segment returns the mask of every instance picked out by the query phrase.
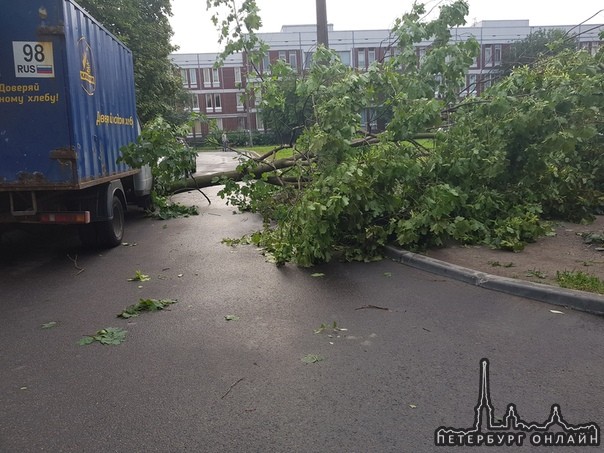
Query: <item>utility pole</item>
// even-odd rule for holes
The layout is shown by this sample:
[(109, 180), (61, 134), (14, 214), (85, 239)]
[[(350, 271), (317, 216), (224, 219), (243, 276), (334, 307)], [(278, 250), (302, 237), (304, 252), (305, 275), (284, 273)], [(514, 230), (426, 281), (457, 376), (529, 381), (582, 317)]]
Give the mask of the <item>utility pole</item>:
[(328, 31), (326, 7), (326, 0), (316, 0), (317, 31), (317, 45), (323, 45), (327, 48), (329, 47), (328, 38)]

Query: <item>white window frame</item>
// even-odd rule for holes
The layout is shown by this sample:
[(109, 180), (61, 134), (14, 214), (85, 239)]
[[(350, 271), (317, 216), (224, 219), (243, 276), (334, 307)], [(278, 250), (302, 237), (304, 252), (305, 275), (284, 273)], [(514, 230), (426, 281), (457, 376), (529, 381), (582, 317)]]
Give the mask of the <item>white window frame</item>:
[(189, 83), (190, 87), (194, 88), (198, 88), (197, 73), (195, 68), (191, 68), (188, 70), (189, 76)]
[(260, 113), (256, 113), (256, 129), (259, 130), (264, 130), (264, 124)]
[(501, 44), (496, 44), (494, 47), (494, 64), (495, 66), (499, 66), (501, 65), (502, 57), (502, 48)]
[(218, 130), (224, 130), (223, 121), (223, 119), (221, 118), (215, 118), (216, 124)]
[(376, 61), (376, 50), (374, 49), (370, 49), (368, 50), (368, 54), (367, 63), (369, 67), (370, 65)]
[(304, 69), (308, 69), (311, 67), (314, 55), (314, 52), (310, 51), (309, 52), (305, 52), (304, 63)]
[(217, 112), (222, 112), (222, 108), (221, 95), (218, 93), (216, 93), (212, 96), (214, 96), (214, 111)]
[(196, 112), (200, 112), (199, 99), (197, 94), (192, 94), (191, 97), (191, 102), (192, 110)]
[(180, 70), (180, 74), (182, 82), (182, 84), (184, 87), (188, 86), (187, 71), (186, 69), (181, 68)]
[(220, 87), (220, 72), (218, 68), (213, 68), (212, 73), (212, 86), (215, 87)]
[(289, 60), (288, 60), (291, 67), (296, 70), (298, 69), (297, 57), (297, 53), (294, 51), (290, 51), (289, 54)]
[(366, 69), (366, 63), (365, 50), (364, 48), (362, 49), (357, 49), (357, 68), (362, 70)]
[(203, 86), (207, 88), (211, 87), (211, 72), (210, 68), (203, 68)]
[(286, 51), (282, 50), (277, 54), (279, 55), (278, 58), (283, 61), (287, 61), (287, 55)]
[(493, 65), (493, 50), (491, 45), (487, 45), (484, 49), (484, 59), (485, 63), (484, 66), (487, 67), (492, 67)]
[(351, 55), (350, 51), (346, 50), (347, 51), (338, 51), (336, 52), (341, 61), (345, 66), (352, 67)]
[(242, 75), (241, 68), (239, 67), (235, 67), (234, 69), (234, 73), (235, 83), (241, 85), (242, 83)]
[(243, 111), (245, 107), (243, 100), (243, 93), (236, 93), (236, 105), (237, 111)]
[(427, 49), (426, 47), (420, 47), (418, 52), (419, 64), (420, 68), (422, 66), (426, 57)]
[(213, 96), (212, 94), (206, 94), (205, 96), (205, 100), (206, 112), (212, 112), (214, 111), (214, 107)]
[(468, 81), (468, 94), (471, 95), (476, 95), (477, 91), (477, 74), (469, 74)]
[(261, 68), (262, 73), (269, 74), (270, 74), (270, 69), (271, 65), (270, 64), (270, 60), (269, 55), (264, 55), (262, 61), (262, 70)]

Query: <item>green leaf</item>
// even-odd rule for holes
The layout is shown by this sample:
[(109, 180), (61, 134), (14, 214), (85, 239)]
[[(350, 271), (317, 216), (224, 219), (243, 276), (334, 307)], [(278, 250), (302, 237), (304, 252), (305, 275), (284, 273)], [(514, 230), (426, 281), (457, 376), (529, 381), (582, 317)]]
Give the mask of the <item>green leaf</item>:
[(52, 322), (45, 323), (41, 325), (41, 328), (44, 329), (48, 329), (56, 327), (58, 324), (58, 323), (54, 321), (50, 321)]
[(134, 277), (128, 278), (128, 281), (132, 282), (135, 281), (142, 282), (151, 280), (150, 279), (150, 277), (148, 275), (144, 274), (139, 270), (138, 269), (135, 273)]
[(128, 307), (116, 316), (125, 319), (138, 316), (142, 312), (150, 312), (159, 311), (170, 305), (174, 304), (178, 302), (177, 300), (169, 299), (140, 299), (138, 303), (134, 305)]
[(238, 316), (234, 315), (225, 315), (224, 317), (226, 321), (236, 321), (240, 319)]
[(308, 354), (301, 359), (301, 361), (307, 364), (311, 364), (320, 362), (325, 360), (325, 358), (320, 355), (316, 354)]
[(109, 327), (97, 331), (95, 335), (90, 336), (86, 336), (79, 340), (78, 345), (87, 345), (91, 344), (96, 341), (104, 345), (118, 345), (125, 341), (127, 331), (120, 328), (114, 327)]
[(78, 343), (80, 346), (84, 345), (88, 345), (96, 341), (94, 337), (90, 336), (86, 336), (81, 339), (80, 339)]
[(323, 273), (315, 273), (311, 274), (311, 277), (323, 277), (326, 275)]

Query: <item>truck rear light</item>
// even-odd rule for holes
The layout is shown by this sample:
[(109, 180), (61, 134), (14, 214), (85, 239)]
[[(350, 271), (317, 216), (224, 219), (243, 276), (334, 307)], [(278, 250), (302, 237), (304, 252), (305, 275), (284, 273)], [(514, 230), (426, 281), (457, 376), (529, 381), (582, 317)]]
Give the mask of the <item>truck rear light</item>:
[(40, 213), (40, 222), (43, 223), (68, 224), (86, 224), (90, 223), (90, 211), (81, 211), (83, 212), (49, 213)]

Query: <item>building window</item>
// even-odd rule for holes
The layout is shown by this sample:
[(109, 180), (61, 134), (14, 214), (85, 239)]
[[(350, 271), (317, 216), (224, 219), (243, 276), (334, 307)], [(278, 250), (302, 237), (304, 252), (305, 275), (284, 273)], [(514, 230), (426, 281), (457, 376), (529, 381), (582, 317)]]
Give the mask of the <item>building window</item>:
[(207, 88), (210, 87), (211, 87), (211, 73), (210, 68), (204, 68), (203, 71), (203, 86)]
[(600, 43), (596, 42), (592, 42), (591, 45), (591, 55), (595, 57), (598, 52), (599, 52), (600, 48)]
[(246, 121), (245, 117), (239, 117), (237, 118), (238, 122), (238, 129), (241, 130), (246, 130)]
[(263, 123), (262, 118), (260, 114), (256, 114), (256, 126), (257, 130), (264, 130), (265, 128)]
[(308, 69), (310, 68), (312, 64), (314, 52), (306, 52), (305, 54), (304, 65), (304, 69)]
[(241, 85), (242, 81), (241, 72), (241, 68), (237, 67), (233, 69), (235, 70), (234, 71), (235, 83)]
[(477, 75), (475, 74), (470, 74), (468, 80), (469, 80), (468, 87), (468, 91), (469, 95), (476, 95), (477, 91)]
[(213, 95), (209, 94), (206, 94), (206, 112), (210, 112), (213, 111)]
[(278, 58), (283, 61), (285, 62), (286, 60), (286, 51), (279, 51)]
[(364, 127), (366, 131), (370, 132), (375, 132), (377, 129), (377, 119), (376, 110), (371, 108), (367, 109), (363, 109), (361, 112), (361, 123), (362, 127)]
[(289, 53), (289, 63), (292, 68), (297, 70), (298, 67), (297, 62), (297, 54), (295, 51)]
[(502, 46), (500, 45), (495, 45), (494, 50), (494, 62), (495, 66), (499, 66), (501, 65), (502, 55)]
[(197, 76), (197, 74), (196, 69), (193, 68), (188, 70), (189, 74), (189, 83), (191, 87), (196, 88), (198, 87)]
[(376, 53), (375, 49), (369, 49), (368, 52), (368, 60), (367, 58), (368, 65), (371, 65), (376, 59)]
[(216, 112), (220, 112), (222, 111), (221, 100), (221, 95), (219, 94), (214, 94), (214, 111)]
[(484, 90), (485, 89), (487, 89), (491, 87), (492, 85), (492, 78), (490, 74), (487, 74), (483, 79)]
[(361, 69), (365, 69), (366, 68), (365, 49), (358, 49), (357, 52), (357, 68)]
[(219, 70), (218, 68), (213, 68), (213, 72), (212, 76), (213, 76), (212, 82), (212, 86), (215, 87), (220, 87), (220, 83)]
[(224, 129), (223, 124), (223, 119), (221, 118), (217, 118), (215, 119), (216, 123), (216, 126), (218, 130), (222, 130)]
[(197, 94), (193, 94), (191, 97), (191, 102), (192, 110), (197, 112), (200, 110), (199, 103), (198, 95)]
[(351, 61), (350, 52), (348, 51), (337, 51), (337, 54), (341, 62), (346, 66), (350, 67), (351, 65)]
[(489, 44), (488, 46), (485, 46), (485, 66), (491, 66), (493, 65), (493, 61), (492, 48)]
[(243, 111), (244, 109), (243, 94), (241, 93), (236, 93), (236, 106), (238, 111)]
[(426, 56), (426, 47), (423, 47), (419, 48), (419, 66), (421, 67), (423, 64), (425, 60)]
[(270, 73), (270, 60), (268, 55), (264, 55), (262, 61), (262, 72), (267, 74)]
[(187, 70), (185, 69), (180, 69), (180, 74), (183, 86), (187, 86), (188, 85), (187, 76)]

